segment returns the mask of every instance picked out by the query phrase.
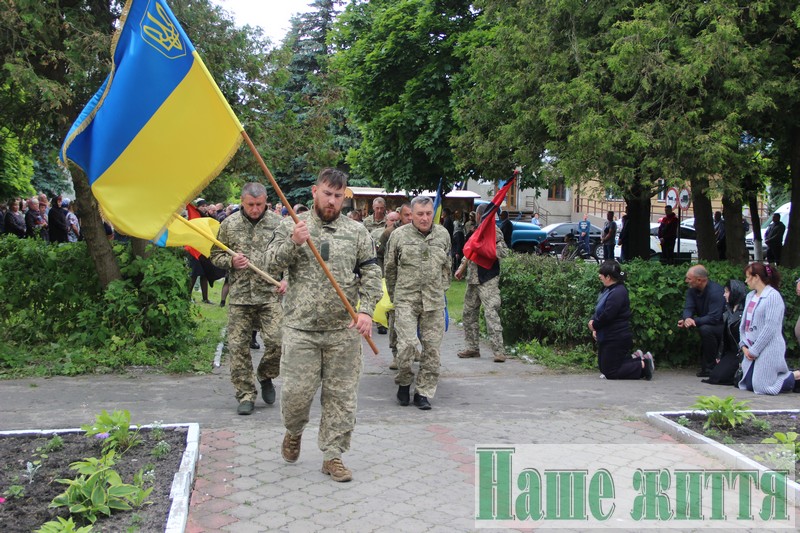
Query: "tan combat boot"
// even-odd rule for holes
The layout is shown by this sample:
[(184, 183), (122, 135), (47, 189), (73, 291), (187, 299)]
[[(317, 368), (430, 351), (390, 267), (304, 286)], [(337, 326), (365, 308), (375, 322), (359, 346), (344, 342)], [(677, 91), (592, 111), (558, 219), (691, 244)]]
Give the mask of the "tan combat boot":
[(460, 352), (456, 355), (460, 358), (479, 358), (481, 353), (477, 350), (475, 350), (468, 349)]
[(352, 480), (352, 474), (350, 470), (345, 467), (341, 459), (342, 458), (335, 458), (327, 461), (323, 461), (322, 469), (322, 473), (330, 475), (333, 480), (337, 482), (347, 482)]
[(284, 460), (289, 463), (295, 463), (298, 459), (300, 454), (302, 434), (293, 437), (287, 430), (284, 437), (281, 449), (281, 454)]

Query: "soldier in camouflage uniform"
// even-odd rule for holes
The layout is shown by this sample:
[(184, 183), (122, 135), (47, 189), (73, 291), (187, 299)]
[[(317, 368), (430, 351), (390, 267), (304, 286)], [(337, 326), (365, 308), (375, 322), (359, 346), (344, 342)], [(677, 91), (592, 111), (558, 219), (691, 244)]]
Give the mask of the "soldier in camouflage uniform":
[[(389, 235), (399, 224), (400, 216), (396, 211), (390, 211), (385, 218), (387, 227), (374, 229), (371, 233), (376, 249), (376, 255), (382, 274), (383, 269), (385, 250)], [(388, 328), (378, 323), (377, 330), (379, 334), (387, 334)]]
[[(397, 336), (395, 324), (395, 310), (391, 309), (387, 314), (389, 340), (389, 344), (393, 358), (389, 368), (393, 370), (398, 370), (397, 359)], [(403, 203), (399, 209), (400, 218), (398, 227), (411, 223), (411, 209), (410, 202)], [(387, 243), (383, 244), (385, 253), (385, 248), (388, 243), (388, 235), (387, 238)], [(415, 361), (419, 361), (418, 352)]]
[[(479, 315), (481, 303), (483, 304), (486, 323), (491, 342), (495, 362), (504, 362), (506, 358), (503, 340), (502, 326), (499, 315), (501, 304), (499, 285), (499, 262), (508, 252), (502, 231), (495, 226), (496, 249), (498, 258), (492, 268), (487, 270), (464, 257), (455, 275), (457, 279), (463, 279), (466, 270), (467, 287), (464, 298), (463, 323), (467, 348), (456, 355), (461, 358), (469, 358), (480, 357), (479, 346)], [(478, 207), (477, 219), (480, 220), (487, 204), (483, 204)], [(493, 222), (489, 220), (483, 223)]]
[(266, 210), (266, 190), (261, 183), (248, 183), (242, 189), (240, 210), (224, 220), (219, 229), (218, 240), (237, 253), (232, 257), (217, 246), (212, 247), (210, 260), (218, 267), (228, 269), (230, 288), (228, 296), (229, 305), (227, 335), (230, 360), (231, 379), (239, 405), (236, 411), (242, 415), (252, 414), (257, 393), (253, 373), (253, 365), (250, 351), (251, 331), (260, 330), (264, 343), (264, 353), (256, 371), (256, 376), (262, 387), (262, 399), (268, 404), (274, 403), (276, 396), (273, 380), (279, 375), (281, 352), (281, 323), (283, 314), (280, 302), (280, 292), (285, 291), (285, 281), (280, 289), (270, 284), (247, 267), (251, 260), (257, 266), (262, 266), (265, 249), (282, 218), (274, 213)]
[(412, 222), (393, 231), (388, 242), (384, 265), (387, 290), (395, 306), (398, 347), (398, 373), (394, 382), (399, 386), (397, 397), (400, 404), (406, 407), (410, 400), (410, 386), (414, 379), (412, 365), (416, 351), (418, 329), (422, 350), (413, 403), (419, 408), (425, 410), (432, 408), (428, 399), (434, 396), (438, 382), (440, 362), (439, 350), (445, 327), (444, 321), (445, 293), (450, 283), (450, 253), (451, 243), (449, 234), (443, 226), (433, 223), (433, 201), (426, 197), (418, 197), (411, 201)]
[[(362, 364), (360, 335), (370, 336), (374, 306), (381, 297), (381, 276), (372, 239), (363, 225), (340, 214), (347, 183), (347, 175), (335, 169), (323, 169), (312, 189), (314, 209), (299, 216), (298, 225), (288, 218), (281, 223), (267, 249), (267, 261), (272, 271), (288, 271), (289, 287), (284, 300), (285, 319), (283, 329), (281, 412), (286, 431), (281, 450), (284, 460), (291, 463), (298, 460), (302, 433), (309, 420), (310, 407), (317, 389), (322, 385), (321, 402), (322, 408), (318, 444), (323, 453), (323, 472), (336, 481), (349, 481), (353, 475), (342, 463), (341, 457), (349, 448), (355, 421), (358, 385)], [(357, 321), (353, 322), (308, 246), (303, 245), (310, 237), (353, 307), (360, 303)]]
[(380, 197), (376, 197), (373, 201), (372, 205), (373, 207), (373, 214), (366, 217), (363, 221), (364, 225), (370, 233), (379, 228), (386, 228), (386, 206), (384, 198)]

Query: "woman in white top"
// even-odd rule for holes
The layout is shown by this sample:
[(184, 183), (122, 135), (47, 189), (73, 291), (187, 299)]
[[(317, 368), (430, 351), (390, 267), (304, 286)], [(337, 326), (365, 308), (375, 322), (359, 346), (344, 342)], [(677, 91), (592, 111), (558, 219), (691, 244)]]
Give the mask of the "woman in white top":
[(751, 290), (745, 301), (744, 313), (740, 323), (740, 346), (744, 356), (742, 364), (743, 377), (738, 386), (743, 390), (749, 390), (759, 394), (775, 395), (781, 392), (792, 391), (796, 381), (800, 379), (800, 372), (789, 370), (785, 360), (786, 344), (782, 333), (785, 305), (779, 292), (780, 274), (774, 266), (753, 262), (744, 269), (746, 283)]

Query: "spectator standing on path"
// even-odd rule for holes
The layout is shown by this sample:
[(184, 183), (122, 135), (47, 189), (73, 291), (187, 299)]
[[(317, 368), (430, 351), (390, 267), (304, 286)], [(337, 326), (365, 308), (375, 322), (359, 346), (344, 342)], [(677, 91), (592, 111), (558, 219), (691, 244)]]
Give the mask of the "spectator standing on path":
[(62, 201), (62, 197), (60, 194), (53, 198), (50, 210), (48, 214), (48, 222), (50, 242), (57, 243), (64, 243), (68, 242), (68, 235), (69, 229), (65, 210), (61, 205)]
[(227, 330), (231, 377), (238, 405), (237, 414), (248, 415), (253, 412), (257, 391), (254, 379), (250, 346), (252, 330), (260, 330), (264, 344), (264, 352), (256, 371), (256, 376), (261, 386), (261, 396), (266, 404), (275, 403), (276, 393), (273, 381), (279, 375), (281, 355), (281, 322), (283, 314), (280, 299), (286, 288), (285, 280), (278, 289), (247, 268), (251, 261), (258, 266), (262, 266), (265, 251), (282, 217), (266, 210), (266, 190), (263, 184), (252, 182), (244, 185), (241, 194), (241, 210), (226, 218), (220, 226), (218, 240), (237, 253), (232, 257), (216, 245), (212, 247), (210, 260), (216, 267), (228, 270), (230, 288), (228, 296), (228, 323)]
[(451, 241), (451, 250), (452, 248), (452, 239), (454, 231), (454, 223), (452, 217), (451, 210), (448, 208), (443, 208), (442, 213), (441, 221), (441, 225), (447, 230), (449, 237)]
[(513, 230), (513, 225), (506, 210), (501, 211), (499, 216), (501, 221), (500, 227), (501, 235), (506, 247), (510, 248)]
[(676, 325), (680, 328), (697, 328), (699, 332), (701, 341), (701, 370), (697, 373), (697, 377), (709, 377), (715, 365), (724, 330), (723, 315), (726, 303), (723, 288), (717, 283), (709, 279), (708, 272), (703, 265), (698, 264), (689, 268), (684, 280), (689, 287), (686, 292), (685, 305), (682, 316)]
[[(302, 434), (308, 422), (311, 405), (317, 390), (321, 387), (321, 413), (318, 444), (323, 453), (322, 472), (338, 482), (351, 481), (352, 473), (342, 462), (342, 454), (348, 451), (355, 422), (358, 385), (362, 366), (361, 335), (370, 336), (374, 308), (381, 296), (381, 276), (372, 239), (365, 226), (340, 214), (347, 186), (347, 174), (327, 167), (321, 171), (312, 189), (313, 209), (300, 215), (296, 226), (290, 217), (281, 223), (267, 249), (267, 260), (272, 272), (288, 271), (288, 288), (284, 301), (284, 307), (281, 408), (281, 414), (286, 431), (281, 448), (283, 460), (293, 464), (299, 458)], [(311, 238), (353, 308), (360, 302), (356, 321), (351, 318), (308, 246), (303, 246)]]
[(746, 297), (743, 316), (740, 325), (740, 344), (744, 357), (742, 364), (743, 377), (737, 386), (742, 390), (747, 390), (760, 394), (776, 395), (782, 392), (789, 392), (793, 390), (796, 382), (800, 377), (800, 371), (790, 372), (785, 360), (786, 344), (782, 333), (785, 305), (779, 291), (780, 275), (776, 267), (756, 262), (749, 264), (744, 270), (746, 284), (751, 290)]
[(604, 377), (612, 380), (639, 379), (643, 377), (648, 381), (652, 379), (654, 368), (652, 355), (632, 356), (633, 339), (630, 324), (631, 311), (628, 292), (624, 282), (626, 276), (619, 263), (613, 260), (607, 260), (599, 267), (598, 276), (603, 286), (593, 315), (587, 326), (598, 343), (598, 365)]
[(579, 239), (587, 254), (591, 254), (590, 236), (591, 228), (591, 224), (588, 220), (588, 214), (584, 214), (583, 219), (579, 221), (577, 227)]
[(39, 216), (43, 224), (39, 232), (39, 236), (46, 242), (50, 242), (49, 228), (49, 224), (48, 220), (50, 207), (46, 197), (42, 194), (40, 194), (39, 201)]
[[(459, 358), (471, 358), (480, 357), (479, 346), (479, 324), (480, 308), (483, 304), (487, 328), (490, 338), (495, 362), (504, 362), (506, 357), (503, 339), (503, 332), (499, 312), (502, 303), (499, 286), (500, 259), (507, 256), (508, 251), (503, 236), (499, 228), (495, 228), (497, 260), (491, 269), (485, 269), (464, 257), (455, 275), (458, 280), (466, 277), (467, 285), (464, 298), (463, 316), (462, 320), (465, 334), (466, 349), (457, 354)], [(482, 218), (487, 204), (483, 204), (478, 207), (477, 217)]]
[(67, 198), (62, 200), (62, 206), (66, 211), (66, 216), (68, 228), (68, 234), (67, 236), (68, 242), (77, 242), (80, 238), (80, 225), (79, 220), (75, 212), (75, 204)]
[(720, 211), (716, 211), (714, 214), (714, 230), (716, 242), (716, 246), (718, 251), (718, 257), (721, 261), (726, 259), (726, 239), (725, 222)]
[(453, 274), (455, 272), (460, 264), (463, 257), (463, 247), (466, 241), (465, 236), (465, 223), (461, 211), (456, 210), (454, 214), (454, 227), (452, 241), (451, 243), (452, 247), (451, 254), (453, 259), (452, 264)]
[(377, 197), (372, 201), (373, 210), (373, 214), (366, 217), (363, 221), (364, 225), (370, 233), (379, 228), (386, 228), (386, 222), (385, 218), (386, 212), (386, 208), (385, 199), (381, 197)]
[(675, 243), (677, 239), (679, 222), (670, 204), (665, 207), (665, 215), (662, 219), (658, 229), (658, 235), (661, 246), (661, 253), (662, 263), (667, 264), (674, 264), (675, 260)]
[(38, 199), (35, 195), (28, 200), (28, 209), (24, 217), (26, 228), (26, 238), (42, 238), (43, 240), (46, 233), (46, 223), (42, 218), (40, 212)]
[(781, 222), (779, 213), (773, 213), (772, 222), (767, 230), (764, 240), (764, 244), (768, 247), (766, 257), (767, 262), (779, 265), (781, 262), (782, 249), (785, 230), (785, 225)]
[(5, 233), (15, 235), (19, 238), (26, 238), (26, 223), (25, 218), (20, 209), (21, 199), (14, 199), (9, 205), (5, 217)]
[(617, 224), (614, 220), (614, 211), (608, 211), (607, 215), (607, 219), (604, 226), (601, 238), (601, 242), (603, 245), (604, 258), (610, 259), (614, 258), (614, 249), (616, 240)]
[(418, 338), (422, 346), (413, 402), (419, 409), (426, 410), (431, 408), (429, 399), (434, 397), (438, 383), (440, 362), (440, 347), (445, 328), (444, 317), (445, 293), (450, 284), (451, 272), (451, 240), (444, 226), (433, 224), (433, 202), (429, 197), (418, 196), (411, 201), (412, 222), (395, 230), (389, 238), (385, 259), (385, 274), (388, 293), (395, 307), (398, 345), (398, 373), (394, 379), (398, 387), (397, 398), (401, 406), (409, 406), (411, 385), (415, 378), (412, 369)]

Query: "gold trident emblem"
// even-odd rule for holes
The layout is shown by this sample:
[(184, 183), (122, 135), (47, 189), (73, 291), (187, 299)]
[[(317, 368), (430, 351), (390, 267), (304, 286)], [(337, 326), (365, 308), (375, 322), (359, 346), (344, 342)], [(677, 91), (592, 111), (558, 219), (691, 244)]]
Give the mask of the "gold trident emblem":
[(148, 8), (146, 15), (146, 20), (142, 20), (142, 31), (146, 35), (145, 40), (158, 46), (167, 57), (175, 58), (185, 54), (184, 46), (180, 35), (163, 6), (156, 2), (155, 8), (159, 17), (158, 19)]

